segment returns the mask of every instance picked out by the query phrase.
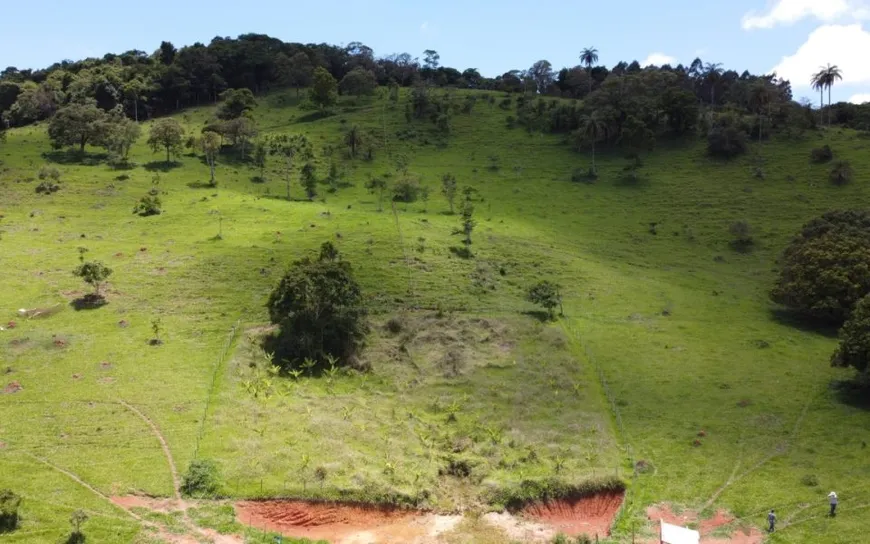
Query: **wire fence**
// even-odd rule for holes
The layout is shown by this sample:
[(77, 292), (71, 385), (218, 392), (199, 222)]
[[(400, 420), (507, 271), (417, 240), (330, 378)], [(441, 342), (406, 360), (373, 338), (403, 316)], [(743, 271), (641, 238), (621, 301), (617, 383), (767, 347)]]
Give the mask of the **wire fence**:
[(208, 415), (215, 392), (219, 374), (222, 368), (228, 354), (235, 341), (241, 322), (240, 317), (232, 326), (220, 354), (215, 363), (210, 384), (207, 395), (198, 431), (197, 430), (193, 459), (197, 458), (202, 438), (204, 434)]

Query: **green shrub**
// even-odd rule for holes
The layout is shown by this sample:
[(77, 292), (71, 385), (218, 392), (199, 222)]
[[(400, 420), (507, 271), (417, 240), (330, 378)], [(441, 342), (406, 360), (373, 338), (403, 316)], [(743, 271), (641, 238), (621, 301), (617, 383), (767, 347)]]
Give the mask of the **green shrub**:
[(214, 497), (217, 492), (219, 485), (219, 473), (218, 468), (214, 461), (205, 459), (195, 459), (190, 464), (186, 473), (184, 474), (180, 490), (185, 496), (201, 498)]
[(157, 215), (161, 213), (161, 200), (156, 196), (150, 194), (142, 197), (134, 208), (132, 212), (144, 217), (147, 216)]
[(45, 165), (40, 168), (38, 172), (38, 178), (41, 180), (47, 180), (45, 179), (56, 181), (60, 180), (60, 173), (58, 169), (50, 166)]
[(812, 162), (817, 163), (822, 163), (827, 162), (833, 159), (833, 153), (829, 145), (825, 145), (820, 148), (816, 148), (812, 149), (811, 154), (811, 158)]
[(814, 475), (806, 475), (801, 478), (801, 483), (806, 486), (811, 487), (815, 487), (819, 486), (819, 482), (818, 478)]
[(747, 138), (744, 132), (733, 126), (715, 126), (710, 131), (707, 138), (707, 145), (708, 153), (713, 156), (729, 159), (746, 152), (746, 142)]
[(0, 533), (12, 532), (18, 527), (19, 517), (18, 511), (21, 503), (21, 497), (9, 489), (0, 491)]
[(60, 184), (54, 181), (46, 180), (37, 185), (35, 192), (39, 194), (51, 194), (56, 192), (60, 190)]
[(729, 230), (732, 237), (731, 245), (735, 250), (742, 251), (748, 251), (754, 244), (754, 239), (752, 235), (750, 225), (745, 221), (736, 221), (730, 225)]
[(421, 189), (419, 184), (416, 179), (406, 178), (396, 182), (393, 188), (393, 196), (392, 200), (396, 202), (400, 202), (411, 203), (419, 199)]
[(839, 185), (845, 184), (851, 181), (854, 172), (849, 162), (844, 160), (841, 160), (834, 164), (834, 165), (830, 172), (829, 176), (832, 182)]

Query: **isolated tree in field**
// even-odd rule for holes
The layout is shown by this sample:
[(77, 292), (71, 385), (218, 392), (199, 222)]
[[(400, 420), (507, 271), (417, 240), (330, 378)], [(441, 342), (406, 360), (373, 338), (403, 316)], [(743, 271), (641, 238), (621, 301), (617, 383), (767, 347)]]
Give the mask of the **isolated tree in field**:
[(226, 120), (236, 119), (251, 112), (256, 106), (256, 101), (250, 89), (244, 88), (240, 89), (229, 89), (220, 94), (220, 98), (222, 102), (217, 111), (216, 115), (219, 119)]
[(832, 366), (845, 367), (854, 367), (866, 382), (868, 377), (868, 365), (870, 365), (870, 294), (862, 298), (856, 305), (851, 315), (839, 332), (840, 344), (832, 356), (831, 361)]
[(829, 107), (828, 116), (828, 124), (830, 127), (831, 119), (831, 107), (832, 103), (831, 98), (831, 90), (835, 83), (842, 80), (842, 71), (835, 65), (828, 65), (821, 70), (823, 82), (828, 91), (828, 103)]
[(94, 103), (73, 103), (57, 111), (49, 123), (48, 134), (53, 146), (57, 149), (64, 147), (78, 145), (80, 152), (84, 152), (87, 143), (99, 143), (104, 133), (106, 113), (98, 108)]
[(840, 210), (827, 213), (805, 224), (782, 256), (780, 275), (771, 293), (772, 300), (799, 314), (829, 323), (841, 324), (848, 318), (857, 302), (870, 292), (870, 213), (862, 210)]
[(306, 162), (303, 166), (300, 172), (300, 183), (304, 190), (308, 199), (312, 201), (317, 194), (316, 185), (317, 187), (316, 166), (311, 162)]
[(442, 187), (441, 191), (448, 202), (451, 216), (454, 212), (454, 207), (455, 199), (457, 195), (458, 187), (457, 180), (453, 174), (447, 173), (442, 176)]
[(166, 162), (171, 163), (171, 155), (180, 153), (182, 147), (184, 135), (184, 130), (180, 123), (176, 120), (171, 118), (165, 118), (157, 121), (152, 125), (148, 141), (148, 144), (154, 152), (164, 148), (166, 152)]
[(73, 512), (70, 517), (70, 522), (72, 529), (70, 534), (65, 541), (65, 544), (83, 544), (86, 542), (86, 538), (82, 530), (82, 527), (89, 518), (87, 514), (83, 510), (79, 509)]
[(589, 93), (591, 94), (593, 86), (592, 69), (599, 58), (597, 49), (593, 47), (587, 47), (582, 50), (579, 57), (582, 64), (586, 66), (589, 84)]
[(362, 347), (368, 329), (362, 293), (359, 285), (354, 277), (351, 265), (334, 252), (321, 252), (321, 258), (314, 260), (307, 258), (295, 262), (271, 295), (267, 305), (272, 323), (281, 326), (277, 338), (276, 359), (285, 367), (298, 368), (306, 358), (323, 366), (330, 356), (343, 364), (350, 363)]
[(587, 143), (591, 144), (592, 154), (592, 165), (590, 173), (594, 175), (597, 171), (596, 165), (595, 146), (596, 142), (601, 138), (605, 130), (605, 125), (599, 118), (596, 113), (592, 113), (583, 117), (580, 122), (580, 127), (576, 133), (579, 143)]
[(99, 261), (84, 261), (84, 255), (88, 250), (85, 248), (79, 248), (79, 259), (80, 265), (73, 270), (73, 275), (80, 278), (94, 289), (93, 297), (98, 298), (102, 297), (101, 291), (103, 283), (110, 277), (113, 271), (109, 268)]
[(206, 498), (214, 497), (219, 488), (220, 478), (218, 467), (214, 461), (207, 459), (194, 459), (190, 464), (182, 479), (180, 490), (185, 497)]
[(453, 232), (463, 236), (462, 242), (464, 247), (462, 251), (462, 256), (469, 258), (473, 256), (471, 249), (472, 241), (472, 234), (476, 224), (473, 216), (475, 210), (472, 199), (474, 189), (468, 186), (464, 190), (465, 197), (462, 202), (460, 207), (461, 223), (461, 228)]
[(344, 142), (350, 150), (352, 158), (356, 158), (357, 149), (363, 145), (363, 137), (362, 132), (358, 125), (352, 125), (345, 134), (344, 138)]
[(527, 293), (527, 300), (535, 304), (542, 306), (548, 313), (550, 319), (554, 319), (555, 309), (558, 305), (560, 309), (560, 314), (563, 314), (561, 288), (559, 285), (547, 280), (543, 280), (530, 287)]
[(215, 186), (216, 184), (215, 176), (216, 160), (221, 148), (221, 137), (217, 134), (211, 131), (203, 133), (200, 139), (200, 145), (210, 170), (210, 185)]
[(298, 157), (302, 160), (307, 160), (311, 158), (313, 154), (312, 147), (308, 139), (303, 135), (285, 135), (274, 136), (270, 139), (268, 144), (270, 154), (280, 158), (283, 163), (283, 167), (286, 183), (287, 195), (287, 199), (291, 200), (291, 189), (294, 160)]
[(378, 85), (375, 74), (371, 71), (358, 66), (343, 77), (339, 85), (340, 90), (346, 94), (357, 96), (368, 96), (373, 95)]
[(313, 74), (313, 81), (309, 96), (311, 101), (322, 110), (326, 109), (336, 103), (337, 97), (337, 83), (334, 77), (324, 67), (318, 67)]
[(260, 182), (265, 182), (265, 169), (267, 165), (268, 155), (268, 147), (264, 141), (259, 141), (255, 144), (253, 158), (255, 166), (258, 168)]
[(365, 185), (366, 189), (371, 193), (378, 195), (378, 212), (383, 211), (382, 204), (384, 194), (387, 187), (386, 181), (382, 178), (377, 177), (375, 178), (371, 178), (367, 181)]
[(113, 161), (117, 162), (126, 163), (129, 157), (129, 151), (141, 135), (141, 128), (139, 124), (123, 116), (113, 116), (107, 122), (106, 128), (103, 135), (102, 144), (110, 154)]
[(19, 521), (19, 509), (21, 502), (21, 497), (9, 489), (0, 490), (0, 534), (11, 532), (17, 529)]

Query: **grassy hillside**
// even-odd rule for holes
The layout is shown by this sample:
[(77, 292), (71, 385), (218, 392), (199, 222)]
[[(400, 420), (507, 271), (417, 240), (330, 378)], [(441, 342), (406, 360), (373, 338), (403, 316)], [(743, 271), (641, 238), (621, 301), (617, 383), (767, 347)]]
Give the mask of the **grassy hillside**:
[[(865, 499), (870, 415), (834, 387), (850, 374), (827, 366), (835, 337), (795, 326), (776, 312), (767, 299), (779, 253), (801, 224), (829, 208), (858, 206), (870, 196), (870, 141), (839, 129), (754, 146), (750, 156), (726, 163), (709, 160), (698, 141), (662, 143), (644, 159), (640, 181), (626, 182), (620, 154), (600, 156), (597, 183), (572, 182), (572, 173), (590, 164), (559, 137), (506, 128), (506, 110), (479, 99), (472, 113), (454, 116), (451, 136), (442, 142), (427, 120), (410, 123), (387, 100), (342, 104), (338, 114), (324, 119), (298, 108), (293, 93), (262, 96), (255, 115), (263, 133), (305, 133), (317, 147), (320, 177), (334, 160), (348, 185), (307, 203), (294, 175), (291, 202), (274, 160), (261, 184), (252, 165), (224, 158), (217, 168), (218, 188), (207, 187), (208, 169), (200, 157), (185, 156), (170, 170), (140, 142), (133, 150), (134, 170), (114, 171), (103, 163), (83, 164), (51, 150), (42, 125), (12, 131), (0, 149), (3, 321), (15, 320), (16, 328), (0, 332), (3, 384), (19, 381), (22, 391), (0, 396), (0, 463), (0, 488), (11, 487), (26, 495), (22, 530), (0, 541), (39, 542), (64, 534), (71, 509), (87, 508), (93, 516), (87, 527), (95, 541), (132, 542), (139, 524), (63, 473), (67, 470), (106, 496), (133, 492), (170, 496), (173, 482), (159, 443), (142, 419), (118, 401), (135, 406), (159, 427), (181, 471), (196, 454), (219, 462), (227, 496), (292, 496), (411, 500), (445, 511), (489, 504), (495, 494), (528, 479), (558, 478), (573, 484), (608, 475), (631, 479), (626, 508), (617, 524), (617, 537), (642, 528), (645, 506), (662, 501), (702, 509), (729, 508), (747, 524), (762, 525), (767, 508), (777, 507), (782, 527), (774, 542), (855, 542), (870, 519)], [(373, 366), (372, 374), (298, 380), (269, 377), (256, 340), (268, 317), (263, 303), (285, 267), (330, 239), (353, 265), (371, 306), (374, 331), (365, 357)], [(448, 172), (479, 191), (473, 260), (451, 254), (459, 221), (439, 193), (441, 175)], [(409, 171), (430, 189), (430, 199), (377, 212), (377, 197), (364, 189), (366, 177), (394, 171), (398, 156), (409, 158)], [(85, 288), (72, 274), (79, 245), (114, 269), (106, 307), (77, 313), (67, 304)], [(544, 277), (564, 286), (566, 316), (556, 324), (540, 324), (523, 298), (526, 287)], [(827, 181), (827, 166), (809, 164), (810, 150), (824, 142), (856, 168), (853, 183), (836, 187)], [(341, 133), (356, 123), (379, 139), (373, 162), (345, 159)], [(63, 189), (49, 196), (34, 193), (36, 172), (48, 160), (59, 164)], [(131, 214), (133, 204), (157, 182), (165, 213), (146, 219)], [(737, 219), (749, 222), (757, 243), (748, 254), (731, 250), (728, 228)], [(16, 310), (59, 305), (63, 310), (45, 319), (22, 320)], [(177, 116), (192, 131), (197, 131), (213, 112), (203, 108)], [(833, 521), (823, 517), (828, 490), (840, 492), (842, 513)], [(469, 463), (472, 478), (443, 475), (451, 458)], [(164, 345), (150, 346), (151, 320), (162, 318)], [(652, 469), (632, 478), (634, 463), (642, 459)], [(403, 329), (393, 334), (383, 326), (394, 317)]]

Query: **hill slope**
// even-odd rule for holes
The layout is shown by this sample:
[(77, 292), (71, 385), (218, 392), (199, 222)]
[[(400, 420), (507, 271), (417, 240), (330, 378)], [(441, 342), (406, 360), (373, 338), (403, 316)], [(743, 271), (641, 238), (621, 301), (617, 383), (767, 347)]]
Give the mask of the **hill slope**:
[[(238, 497), (293, 496), (410, 501), (449, 511), (484, 504), (523, 481), (557, 478), (574, 484), (608, 475), (632, 480), (616, 535), (644, 529), (644, 507), (663, 501), (700, 509), (727, 508), (748, 525), (762, 525), (767, 508), (777, 507), (782, 525), (777, 542), (859, 541), (870, 515), (862, 498), (870, 413), (840, 397), (832, 385), (850, 375), (827, 367), (835, 339), (782, 322), (767, 300), (778, 256), (798, 226), (825, 210), (863, 203), (870, 192), (870, 142), (847, 130), (810, 133), (802, 140), (765, 142), (751, 151), (762, 156), (764, 179), (754, 176), (757, 159), (749, 157), (726, 163), (709, 160), (699, 142), (667, 142), (645, 157), (639, 181), (626, 182), (619, 155), (599, 157), (600, 180), (593, 184), (571, 182), (573, 172), (589, 163), (559, 137), (506, 128), (507, 113), (485, 99), (454, 119), (450, 137), (442, 141), (428, 121), (409, 122), (385, 100), (343, 104), (338, 115), (322, 118), (298, 109), (292, 94), (261, 97), (255, 116), (263, 133), (304, 133), (317, 148), (320, 177), (334, 161), (347, 185), (330, 194), (324, 184), (316, 201), (285, 200), (286, 186), (273, 159), (262, 183), (251, 182), (258, 170), (225, 156), (217, 167), (218, 188), (206, 187), (208, 167), (194, 155), (169, 170), (140, 142), (131, 155), (141, 166), (125, 172), (71, 161), (63, 152), (46, 155), (60, 169), (63, 189), (49, 196), (35, 194), (33, 179), (49, 147), (44, 125), (12, 130), (1, 150), (4, 309), (17, 327), (1, 332), (5, 382), (19, 382), (22, 391), (0, 396), (3, 465), (0, 486), (16, 489), (29, 499), (19, 542), (62, 535), (70, 509), (87, 507), (94, 541), (131, 542), (139, 526), (58, 470), (67, 470), (105, 495), (136, 492), (169, 497), (174, 489), (160, 444), (141, 420), (117, 401), (137, 406), (157, 425), (181, 471), (196, 454), (218, 461), (225, 494)], [(353, 265), (370, 302), (376, 327), (366, 355), (374, 372), (329, 381), (268, 377), (256, 344), (258, 326), (268, 321), (263, 303), (285, 267), (330, 239)], [(452, 255), (458, 221), (439, 194), (440, 177), (449, 172), (479, 192), (472, 260)], [(65, 305), (84, 288), (71, 274), (80, 245), (113, 268), (107, 307), (77, 313)], [(429, 189), (430, 199), (378, 211), (377, 196), (365, 191), (366, 178), (396, 171), (396, 158), (407, 157), (409, 173)], [(523, 296), (528, 285), (545, 277), (563, 285), (565, 317), (555, 324), (538, 323)], [(857, 179), (842, 188), (827, 182), (827, 166), (809, 164), (809, 151), (823, 141), (854, 166)], [(345, 159), (342, 133), (357, 124), (378, 142), (372, 162)], [(731, 250), (728, 227), (737, 220), (748, 221), (757, 243), (748, 254)], [(154, 185), (162, 192), (164, 214), (142, 219), (129, 210)], [(828, 488), (839, 491), (843, 510), (835, 521), (822, 518)], [(18, 308), (47, 308), (59, 303), (64, 310), (44, 320), (15, 317)], [(207, 107), (177, 117), (194, 133), (213, 114)], [(148, 346), (155, 317), (161, 317), (164, 345)], [(472, 477), (444, 476), (456, 460), (467, 462)], [(394, 335), (380, 326), (397, 315), (404, 330)], [(633, 477), (634, 464), (641, 460), (654, 469)], [(294, 173), (293, 197), (302, 196)]]

